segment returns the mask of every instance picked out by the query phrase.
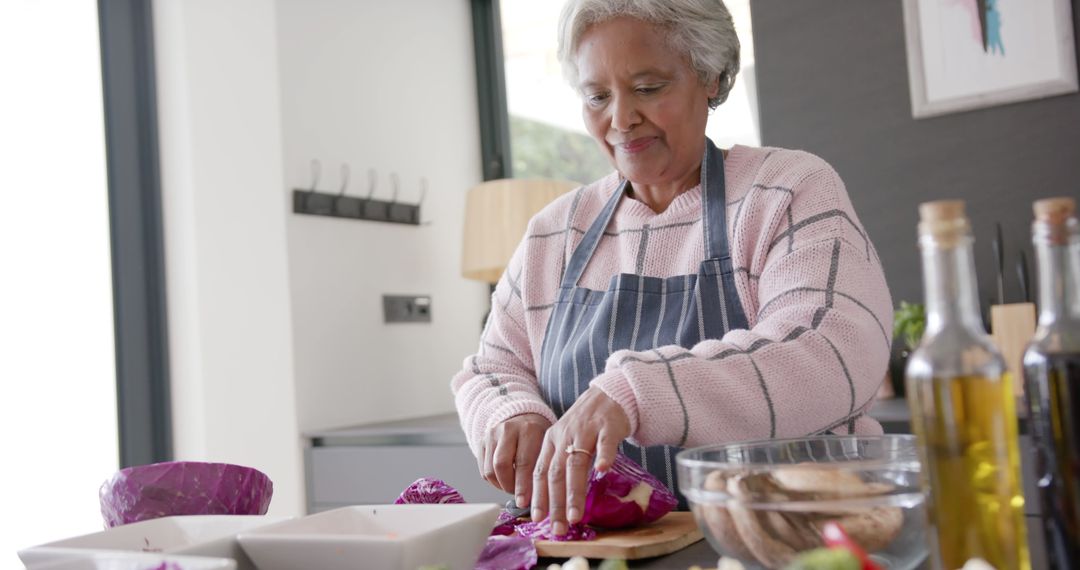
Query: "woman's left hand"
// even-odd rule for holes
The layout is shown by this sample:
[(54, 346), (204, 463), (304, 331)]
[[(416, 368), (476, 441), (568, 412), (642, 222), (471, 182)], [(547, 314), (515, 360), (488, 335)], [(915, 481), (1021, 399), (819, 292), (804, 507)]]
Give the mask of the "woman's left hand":
[(630, 435), (630, 422), (623, 408), (599, 389), (591, 388), (582, 394), (560, 419), (547, 430), (533, 475), (532, 518), (537, 522), (550, 515), (553, 533), (557, 536), (565, 535), (568, 530), (568, 523), (576, 523), (582, 519), (589, 472), (595, 460), (596, 470), (603, 472), (610, 468), (615, 460), (619, 444)]

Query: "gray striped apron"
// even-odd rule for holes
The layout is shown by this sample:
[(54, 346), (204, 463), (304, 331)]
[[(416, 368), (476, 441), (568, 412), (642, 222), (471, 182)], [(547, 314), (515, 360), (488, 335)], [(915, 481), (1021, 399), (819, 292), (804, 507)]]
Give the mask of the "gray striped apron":
[[(719, 339), (730, 329), (749, 327), (737, 294), (727, 240), (725, 210), (725, 185), (722, 153), (706, 138), (706, 148), (701, 167), (703, 233), (705, 256), (696, 274), (659, 278), (624, 273), (612, 277), (606, 291), (591, 290), (577, 285), (627, 187), (628, 181), (624, 181), (608, 201), (570, 257), (548, 324), (542, 347), (539, 375), (542, 396), (560, 417), (588, 387), (591, 380), (604, 371), (607, 358), (617, 350), (647, 351), (661, 346), (676, 345), (688, 348), (705, 339)], [(677, 495), (674, 457), (686, 440), (689, 422), (684, 405), (682, 440), (674, 446), (639, 447), (623, 441), (620, 450), (666, 484)], [(671, 387), (682, 401), (676, 379), (671, 377)]]

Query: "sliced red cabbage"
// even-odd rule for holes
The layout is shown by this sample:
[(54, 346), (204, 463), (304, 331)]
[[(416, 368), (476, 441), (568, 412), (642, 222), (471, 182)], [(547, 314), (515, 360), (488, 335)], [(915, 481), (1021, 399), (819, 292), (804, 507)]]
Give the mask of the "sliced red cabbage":
[(513, 535), (515, 528), (519, 523), (518, 518), (506, 510), (500, 512), (494, 527), (491, 533), (493, 535)]
[(674, 494), (661, 482), (633, 461), (622, 454), (617, 454), (614, 465), (605, 473), (591, 472), (582, 522), (591, 526), (605, 528), (624, 528), (654, 522), (675, 508), (679, 502)]
[(586, 541), (595, 539), (596, 535), (596, 531), (582, 523), (576, 523), (568, 525), (568, 530), (566, 534), (562, 536), (555, 535), (552, 531), (550, 518), (546, 518), (538, 523), (530, 522), (524, 522), (517, 525), (515, 529), (516, 533), (524, 537), (537, 540), (568, 541)]
[(455, 488), (439, 479), (425, 477), (416, 480), (405, 489), (395, 501), (395, 504), (458, 504), (465, 503), (464, 499)]
[(531, 570), (537, 563), (538, 555), (532, 539), (514, 536), (490, 536), (475, 566), (475, 570)]
[(106, 526), (110, 527), (167, 516), (180, 515), (231, 514), (238, 515), (262, 515), (266, 513), (273, 494), (273, 484), (265, 474), (253, 468), (230, 464), (180, 461), (151, 464), (121, 469), (104, 482), (99, 492), (101, 509)]

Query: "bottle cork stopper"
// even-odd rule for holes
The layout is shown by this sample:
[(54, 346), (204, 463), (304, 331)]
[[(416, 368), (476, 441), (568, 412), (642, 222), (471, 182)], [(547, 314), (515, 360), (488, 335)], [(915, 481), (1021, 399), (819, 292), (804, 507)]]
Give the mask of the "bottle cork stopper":
[(953, 221), (965, 218), (965, 202), (961, 200), (940, 200), (938, 201), (925, 202), (919, 205), (920, 221), (925, 222), (932, 223)]
[(1063, 224), (1074, 214), (1076, 206), (1074, 199), (1069, 197), (1057, 197), (1053, 198), (1043, 199), (1034, 202), (1033, 206), (1034, 214), (1037, 221), (1046, 222), (1056, 225)]
[(920, 236), (920, 244), (930, 247), (954, 247), (962, 244), (964, 239), (970, 235), (970, 226), (965, 214), (965, 202), (961, 200), (942, 200), (922, 203), (919, 207), (920, 221), (918, 225), (918, 232)]

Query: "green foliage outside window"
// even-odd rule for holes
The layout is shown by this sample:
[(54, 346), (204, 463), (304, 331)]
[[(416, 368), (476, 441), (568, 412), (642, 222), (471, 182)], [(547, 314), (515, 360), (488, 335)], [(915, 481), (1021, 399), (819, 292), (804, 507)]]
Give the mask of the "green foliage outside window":
[(545, 123), (511, 115), (509, 124), (513, 159), (512, 171), (514, 178), (541, 178), (570, 180), (586, 184), (609, 174), (613, 169), (592, 138), (587, 135), (553, 126)]

